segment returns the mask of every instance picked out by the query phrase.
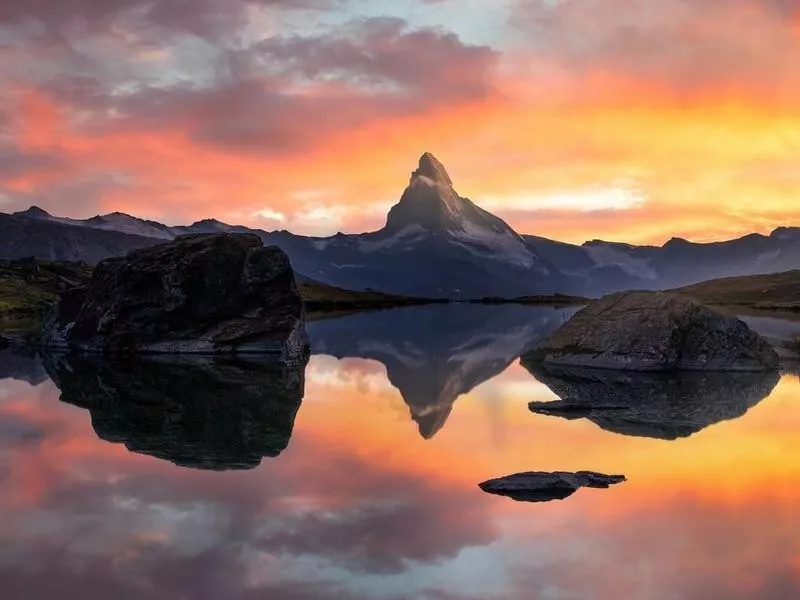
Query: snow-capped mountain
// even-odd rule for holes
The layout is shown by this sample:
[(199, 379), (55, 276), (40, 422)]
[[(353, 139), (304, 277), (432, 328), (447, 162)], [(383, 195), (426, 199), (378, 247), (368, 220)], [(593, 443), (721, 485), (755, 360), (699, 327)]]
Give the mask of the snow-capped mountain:
[(385, 226), (379, 231), (357, 235), (338, 235), (327, 238), (306, 238), (282, 232), (267, 235), (264, 239), (285, 249), (298, 271), (325, 283), (353, 289), (372, 288), (387, 292), (438, 297), (465, 298), (489, 295), (519, 295), (557, 291), (566, 285), (559, 270), (541, 258), (537, 252), (505, 222), (458, 195), (444, 166), (432, 154), (424, 153), (400, 200), (389, 212)]
[(383, 234), (383, 248), (390, 249), (395, 242), (407, 244), (411, 240), (418, 240), (427, 236), (440, 236), (447, 239), (448, 243), (465, 250), (470, 254), (480, 258), (522, 266), (546, 276), (550, 270), (527, 243), (504, 221), (480, 208), (469, 200), (458, 195), (444, 166), (431, 153), (424, 153), (420, 159), (418, 169), (412, 173), (410, 182), (397, 205), (390, 210), (385, 228), (379, 233)]
[(189, 233), (252, 232), (287, 251), (296, 271), (316, 281), (351, 289), (373, 289), (392, 293), (457, 299), (485, 296), (514, 296), (556, 292), (594, 296), (625, 289), (669, 289), (714, 278), (775, 272), (800, 268), (800, 228), (779, 228), (768, 236), (752, 234), (736, 240), (702, 245), (675, 238), (662, 246), (640, 246), (595, 240), (579, 246), (515, 232), (508, 224), (457, 193), (445, 167), (431, 153), (424, 153), (397, 204), (389, 211), (385, 227), (375, 232), (319, 238), (296, 235), (286, 231), (265, 232), (208, 219), (186, 226), (171, 227), (118, 212), (82, 220), (54, 216), (37, 207), (11, 215), (0, 214), (0, 258), (38, 257), (44, 259), (83, 260), (90, 263)]
[(175, 238), (175, 233), (167, 226), (157, 222), (140, 219), (120, 212), (116, 212), (105, 215), (98, 215), (89, 219), (82, 220), (53, 216), (39, 207), (33, 206), (25, 211), (17, 212), (12, 216), (34, 219), (62, 224), (116, 232), (145, 237), (168, 240)]

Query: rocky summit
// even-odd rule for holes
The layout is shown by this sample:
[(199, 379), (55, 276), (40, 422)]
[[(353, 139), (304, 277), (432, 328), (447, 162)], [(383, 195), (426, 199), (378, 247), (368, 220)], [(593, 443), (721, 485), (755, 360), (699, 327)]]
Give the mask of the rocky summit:
[(570, 496), (582, 487), (599, 488), (608, 488), (613, 485), (627, 481), (624, 475), (606, 475), (589, 471), (573, 472), (536, 472), (520, 473), (484, 482), (478, 485), (482, 490), (488, 493), (505, 496), (517, 501), (532, 502), (544, 502), (564, 499)]
[(714, 371), (768, 371), (779, 367), (779, 356), (766, 340), (754, 332), (741, 320), (721, 314), (689, 298), (667, 293), (649, 292), (627, 292), (608, 296), (587, 306), (522, 360), (528, 363), (642, 371), (705, 370)]
[(132, 252), (125, 257), (102, 261), (95, 270), (88, 286), (68, 291), (48, 317), (43, 330), (42, 342), (46, 347), (109, 353), (152, 352), (162, 353), (276, 353), (285, 361), (303, 360), (309, 354), (303, 306), (288, 257), (278, 247), (264, 247), (258, 236), (228, 234), (206, 235), (179, 236), (172, 242)]

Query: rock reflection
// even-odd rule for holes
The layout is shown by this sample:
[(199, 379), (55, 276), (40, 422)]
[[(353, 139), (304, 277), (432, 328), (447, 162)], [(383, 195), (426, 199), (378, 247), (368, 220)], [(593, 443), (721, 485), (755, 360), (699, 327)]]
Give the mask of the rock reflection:
[(90, 410), (94, 431), (102, 440), (123, 444), (131, 451), (169, 461), (180, 466), (208, 470), (242, 470), (256, 468), (264, 457), (276, 457), (287, 447), (304, 393), (304, 367), (287, 367), (272, 361), (211, 357), (147, 357), (125, 362), (112, 361), (96, 356), (49, 355), (42, 358), (48, 373), (61, 392), (60, 400)]
[(379, 361), (385, 366), (389, 382), (400, 391), (423, 438), (430, 439), (443, 427), (456, 400), (479, 385), (505, 371), (512, 362), (552, 331), (563, 324), (577, 309), (559, 309), (548, 307), (456, 305), (434, 305), (360, 314), (342, 318), (311, 322), (308, 328), (313, 353), (330, 355), (340, 358), (363, 358)]
[(534, 402), (529, 405), (534, 413), (571, 419), (588, 419), (605, 430), (624, 435), (673, 440), (690, 436), (718, 422), (739, 418), (770, 394), (780, 379), (779, 373), (690, 372), (667, 374), (655, 374), (593, 369), (547, 367), (523, 363), (532, 374), (562, 399), (554, 402)]

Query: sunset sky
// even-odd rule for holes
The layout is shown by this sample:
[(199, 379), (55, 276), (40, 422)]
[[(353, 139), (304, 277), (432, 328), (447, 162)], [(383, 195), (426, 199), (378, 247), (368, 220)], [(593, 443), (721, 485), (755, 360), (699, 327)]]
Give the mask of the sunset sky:
[(226, 222), (317, 235), (381, 228), (423, 150), (432, 152), (446, 165), (459, 193), (507, 220), (517, 231), (576, 242), (597, 238), (661, 244), (674, 235), (705, 242), (800, 222), (800, 1), (791, 0), (0, 0), (0, 213), (37, 205), (59, 215), (83, 218), (118, 210), (176, 225), (212, 216)]

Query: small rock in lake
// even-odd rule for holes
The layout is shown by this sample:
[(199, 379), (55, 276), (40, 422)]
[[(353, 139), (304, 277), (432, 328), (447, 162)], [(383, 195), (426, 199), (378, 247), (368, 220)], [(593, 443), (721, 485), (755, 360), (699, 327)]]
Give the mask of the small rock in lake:
[(570, 496), (582, 487), (603, 488), (626, 481), (625, 475), (606, 475), (589, 471), (578, 472), (534, 472), (520, 473), (484, 482), (478, 485), (482, 490), (488, 493), (505, 496), (517, 501), (532, 502), (544, 502), (564, 499)]

